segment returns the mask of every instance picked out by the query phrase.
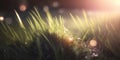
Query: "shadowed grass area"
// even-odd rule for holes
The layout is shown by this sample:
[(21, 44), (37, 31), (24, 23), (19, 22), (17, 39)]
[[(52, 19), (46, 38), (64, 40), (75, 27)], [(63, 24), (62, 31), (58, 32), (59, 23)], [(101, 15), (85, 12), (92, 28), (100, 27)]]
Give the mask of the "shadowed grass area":
[[(46, 13), (46, 20), (42, 18), (36, 8), (29, 13), (29, 16), (25, 18), (27, 22), (23, 23), (18, 13), (15, 11), (18, 23), (17, 27), (13, 27), (3, 22), (0, 22), (0, 36), (2, 37), (0, 42), (1, 44), (0, 49), (3, 55), (6, 55), (0, 58), (11, 59), (16, 59), (21, 58), (19, 59), (34, 60), (75, 60), (84, 59), (84, 58), (89, 51), (89, 48), (86, 47), (89, 41), (93, 39), (97, 40), (100, 47), (103, 47), (100, 49), (102, 53), (103, 51), (101, 50), (107, 49), (111, 51), (118, 56), (119, 56), (119, 51), (120, 49), (115, 47), (119, 47), (119, 27), (116, 27), (119, 25), (119, 21), (115, 20), (117, 21), (109, 20), (113, 18), (109, 17), (95, 18), (90, 18), (88, 17), (86, 12), (84, 10), (83, 13), (83, 18), (81, 18), (78, 16), (77, 16), (70, 14), (70, 19), (72, 22), (72, 24), (67, 25), (69, 26), (64, 26), (64, 19), (62, 16), (54, 17), (53, 17), (48, 10)], [(79, 40), (79, 42), (77, 38), (81, 39)], [(99, 46), (96, 47), (99, 49)], [(72, 28), (74, 27), (75, 29)], [(11, 55), (12, 54), (14, 55)]]
[[(1, 25), (1, 34), (2, 32), (1, 36), (5, 36), (3, 37), (3, 41), (0, 41), (4, 44), (2, 45), (7, 45), (2, 48), (1, 46), (1, 50), (3, 51), (5, 50), (10, 51), (14, 51), (12, 52), (3, 52), (6, 53), (2, 55), (6, 55), (6, 54), (8, 55), (4, 57), (7, 59), (14, 59), (15, 54), (16, 56), (15, 60), (16, 59), (23, 58), (30, 59), (29, 57), (30, 57), (32, 53), (33, 55), (31, 58), (32, 60), (32, 57), (34, 57), (35, 54), (36, 55), (35, 59), (42, 60), (50, 59), (55, 60), (60, 60), (64, 59), (64, 60), (72, 58), (73, 57), (66, 57), (65, 59), (63, 55), (67, 55), (66, 54), (64, 50), (66, 50), (66, 52), (72, 49), (68, 48), (67, 50), (67, 46), (62, 44), (64, 43), (63, 42), (69, 39), (65, 39), (71, 34), (67, 32), (65, 32), (65, 28), (63, 23), (63, 19), (60, 15), (59, 18), (55, 17), (52, 17), (49, 12), (46, 12), (46, 20), (43, 19), (40, 15), (36, 8), (29, 13), (29, 17), (25, 19), (27, 20), (26, 25), (23, 23), (18, 13), (15, 10), (16, 15), (18, 19), (17, 22), (18, 20), (17, 24), (18, 23), (17, 27), (14, 27), (10, 26), (7, 24), (3, 22), (0, 23)], [(69, 54), (70, 52), (70, 56), (73, 55), (70, 51)], [(14, 55), (9, 55), (9, 54), (13, 54)], [(18, 51), (19, 49), (22, 51)], [(24, 54), (20, 54), (20, 52), (22, 53)], [(33, 50), (33, 51), (30, 50), (34, 49)], [(30, 55), (28, 54), (31, 53)], [(21, 56), (23, 55), (24, 57)], [(14, 46), (15, 44), (15, 48)], [(17, 48), (18, 50), (16, 50)], [(5, 47), (7, 48), (4, 48)], [(38, 53), (35, 53), (36, 52)], [(19, 55), (16, 55), (17, 54)]]

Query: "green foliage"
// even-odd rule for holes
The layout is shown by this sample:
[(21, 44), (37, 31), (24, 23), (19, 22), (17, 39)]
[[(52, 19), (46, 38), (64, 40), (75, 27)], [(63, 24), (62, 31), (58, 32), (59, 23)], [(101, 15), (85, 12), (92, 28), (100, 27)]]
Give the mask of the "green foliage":
[[(112, 45), (114, 43), (112, 43), (115, 37), (114, 37), (115, 35), (118, 39), (120, 35), (116, 33), (118, 33), (119, 29), (115, 28), (116, 24), (108, 21), (109, 19), (104, 18), (106, 17), (100, 18), (90, 18), (88, 17), (86, 12), (84, 10), (83, 13), (83, 19), (78, 16), (75, 16), (71, 14), (70, 15), (73, 27), (77, 29), (77, 31), (72, 30), (72, 27), (68, 28), (67, 29), (64, 25), (64, 18), (62, 16), (56, 17), (51, 17), (53, 16), (49, 13), (51, 12), (46, 12), (46, 20), (43, 19), (35, 7), (34, 10), (33, 10), (29, 13), (29, 17), (27, 19), (26, 17), (27, 25), (29, 26), (25, 26), (25, 25), (22, 21), (22, 20), (17, 12), (15, 10), (16, 15), (18, 19), (18, 23), (17, 27), (13, 27), (3, 22), (0, 23), (1, 24), (1, 28), (0, 30), (1, 36), (4, 36), (3, 39), (6, 43), (10, 44), (11, 43), (18, 41), (24, 44), (28, 44), (34, 41), (35, 37), (36, 38), (37, 44), (40, 44), (40, 43), (37, 42), (44, 42), (42, 41), (44, 40), (48, 43), (55, 53), (55, 59), (58, 60), (62, 59), (61, 57), (63, 52), (62, 49), (63, 49), (62, 42), (65, 42), (63, 41), (68, 40), (68, 38), (72, 36), (76, 42), (78, 37), (81, 38), (80, 43), (82, 47), (76, 47), (82, 49), (84, 52), (85, 48), (84, 46), (83, 48), (84, 42), (91, 40), (92, 39), (100, 40), (99, 41), (112, 51), (116, 53), (115, 50)], [(69, 47), (72, 47), (73, 49), (77, 46), (76, 43), (71, 43), (72, 46)], [(41, 50), (38, 45), (39, 53), (40, 53), (40, 56), (42, 56), (41, 53), (42, 54)], [(60, 42), (57, 46), (54, 46), (58, 44), (54, 44), (57, 42), (53, 42), (56, 40)], [(50, 38), (50, 37), (54, 37), (55, 38)], [(76, 34), (75, 36), (73, 35)]]

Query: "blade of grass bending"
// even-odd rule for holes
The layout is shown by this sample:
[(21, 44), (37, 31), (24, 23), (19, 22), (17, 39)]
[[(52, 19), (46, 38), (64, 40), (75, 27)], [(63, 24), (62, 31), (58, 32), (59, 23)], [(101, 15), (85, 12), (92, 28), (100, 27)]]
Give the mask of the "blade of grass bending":
[(24, 30), (25, 29), (24, 24), (23, 24), (21, 19), (19, 15), (16, 10), (14, 10), (17, 17), (19, 21), (18, 24), (19, 22), (20, 28), (21, 26)]

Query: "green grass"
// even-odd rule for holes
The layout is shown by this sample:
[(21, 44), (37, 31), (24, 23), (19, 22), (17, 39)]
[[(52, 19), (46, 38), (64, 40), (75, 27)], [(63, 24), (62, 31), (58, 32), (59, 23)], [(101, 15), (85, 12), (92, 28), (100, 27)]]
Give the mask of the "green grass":
[[(83, 17), (85, 18), (79, 18), (81, 17), (70, 14), (70, 18), (73, 23), (70, 24), (74, 26), (73, 27), (69, 27), (64, 25), (64, 21), (65, 21), (63, 17), (62, 16), (54, 17), (51, 15), (49, 11), (47, 12), (46, 13), (46, 20), (43, 19), (40, 14), (37, 10), (38, 9), (34, 8), (35, 9), (30, 12), (29, 11), (29, 15), (26, 19), (28, 26), (24, 26), (26, 25), (22, 22), (22, 20), (17, 12), (15, 11), (17, 19), (18, 17), (17, 23), (18, 23), (17, 27), (13, 27), (3, 22), (0, 23), (1, 24), (1, 28), (0, 30), (3, 37), (4, 43), (10, 44), (15, 42), (17, 41), (23, 43), (21, 44), (25, 44), (27, 43), (28, 45), (32, 43), (30, 42), (33, 42), (34, 38), (36, 38), (40, 55), (41, 57), (42, 55), (42, 51), (39, 45), (42, 44), (37, 42), (43, 42), (41, 41), (45, 40), (49, 46), (53, 49), (55, 55), (55, 59), (58, 60), (62, 59), (64, 56), (62, 55), (63, 51), (62, 52), (63, 47), (64, 46), (60, 45), (65, 43), (68, 44), (69, 47), (73, 49), (77, 46), (76, 43), (71, 43), (69, 46), (69, 43), (66, 43), (66, 41), (69, 41), (68, 37), (73, 37), (73, 41), (76, 42), (77, 40), (77, 38), (81, 38), (80, 43), (82, 47), (76, 47), (82, 49), (80, 50), (75, 50), (76, 53), (77, 51), (81, 52), (85, 50), (84, 43), (84, 42), (88, 41), (92, 39), (95, 39), (99, 41), (112, 51), (112, 52), (117, 53), (113, 46), (112, 40), (115, 40), (115, 36), (117, 40), (117, 37), (118, 39), (120, 35), (119, 34), (118, 35), (119, 31), (116, 27), (116, 22), (114, 23), (108, 19), (112, 19), (110, 17), (96, 18), (97, 17), (91, 18), (88, 17), (86, 12), (84, 10), (83, 13)], [(54, 41), (58, 41), (59, 42), (58, 46), (54, 46), (57, 44), (55, 44), (56, 42)], [(77, 31), (76, 31), (72, 28), (74, 27)], [(55, 38), (50, 38), (50, 37), (54, 37)], [(42, 38), (39, 38), (40, 37)]]

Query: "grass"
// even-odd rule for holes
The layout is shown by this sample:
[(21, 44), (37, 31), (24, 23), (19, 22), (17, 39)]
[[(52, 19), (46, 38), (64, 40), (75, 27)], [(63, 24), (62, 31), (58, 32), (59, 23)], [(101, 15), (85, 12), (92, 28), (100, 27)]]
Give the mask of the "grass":
[[(76, 59), (74, 53), (79, 54), (82, 52), (87, 51), (85, 45), (83, 44), (92, 39), (94, 39), (98, 41), (103, 45), (100, 46), (104, 46), (109, 49), (116, 54), (118, 54), (119, 55), (114, 48), (114, 46), (118, 46), (119, 45), (115, 45), (113, 46), (112, 40), (119, 39), (119, 29), (116, 28), (116, 22), (112, 21), (109, 21), (110, 17), (106, 18), (107, 17), (99, 18), (90, 18), (88, 17), (86, 12), (84, 10), (83, 12), (83, 16), (84, 18), (82, 19), (78, 16), (77, 16), (70, 14), (70, 18), (73, 23), (70, 24), (73, 25), (74, 29), (75, 27), (77, 31), (76, 31), (70, 27), (66, 28), (68, 27), (64, 26), (64, 18), (61, 16), (57, 17), (53, 17), (48, 10), (48, 12), (46, 12), (46, 20), (42, 18), (40, 14), (39, 13), (36, 8), (33, 8), (35, 9), (30, 12), (28, 17), (26, 17), (26, 24), (23, 23), (22, 20), (17, 12), (15, 11), (18, 23), (17, 27), (13, 27), (3, 22), (0, 23), (1, 24), (1, 28), (0, 31), (2, 37), (1, 44), (5, 44), (9, 45), (13, 44), (17, 42), (19, 42), (24, 45), (28, 47), (32, 46), (33, 43), (35, 43), (39, 53), (38, 54), (39, 57), (38, 58), (39, 60), (46, 59), (42, 57), (44, 57), (45, 52), (42, 51), (46, 50), (49, 52), (52, 52), (47, 50), (52, 50), (54, 52), (50, 53), (53, 54), (53, 58), (56, 60), (69, 60)], [(69, 41), (69, 38), (73, 38), (73, 42)], [(78, 38), (82, 39), (79, 41), (80, 43), (77, 42), (77, 38)], [(43, 46), (48, 46), (45, 48), (43, 48)], [(77, 43), (80, 45), (82, 46), (78, 46)], [(66, 56), (67, 54), (68, 56), (68, 57)], [(119, 50), (118, 48), (117, 50)]]

